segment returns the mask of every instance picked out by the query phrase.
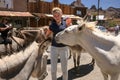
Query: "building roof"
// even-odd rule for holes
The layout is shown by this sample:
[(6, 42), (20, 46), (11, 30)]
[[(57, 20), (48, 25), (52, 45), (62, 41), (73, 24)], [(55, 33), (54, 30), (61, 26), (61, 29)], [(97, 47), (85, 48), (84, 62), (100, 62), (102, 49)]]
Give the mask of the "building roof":
[(46, 17), (46, 15), (42, 13), (31, 13), (35, 16), (40, 17)]
[(74, 15), (70, 14), (72, 15), (65, 14), (64, 13), (62, 17), (68, 17), (72, 19), (83, 19), (81, 17)]
[[(43, 17), (43, 18), (47, 17), (52, 18), (54, 16), (52, 14), (48, 14), (38, 13), (34, 13), (32, 14), (39, 17)], [(69, 17), (73, 19), (81, 19), (81, 17), (74, 15), (63, 14), (62, 17)]]
[(31, 13), (27, 12), (21, 12), (9, 11), (0, 11), (0, 16), (4, 16), (5, 17), (9, 16), (16, 17), (34, 17)]

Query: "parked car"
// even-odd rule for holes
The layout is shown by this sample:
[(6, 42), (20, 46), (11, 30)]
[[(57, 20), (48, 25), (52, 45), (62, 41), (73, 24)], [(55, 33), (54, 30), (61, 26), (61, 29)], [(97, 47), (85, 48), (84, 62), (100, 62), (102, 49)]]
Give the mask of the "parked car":
[(103, 32), (107, 32), (107, 29), (103, 26), (97, 26), (95, 27), (99, 29)]

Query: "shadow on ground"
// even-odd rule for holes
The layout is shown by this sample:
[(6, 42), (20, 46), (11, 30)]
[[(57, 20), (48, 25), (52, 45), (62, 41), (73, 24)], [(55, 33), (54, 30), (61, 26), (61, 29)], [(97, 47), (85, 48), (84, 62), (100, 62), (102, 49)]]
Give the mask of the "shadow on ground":
[[(74, 68), (70, 69), (68, 72), (68, 80), (72, 80), (77, 78), (82, 77), (90, 73), (94, 68), (94, 66), (89, 64), (87, 64), (79, 66), (77, 70)], [(58, 80), (62, 80), (62, 76), (57, 79)]]

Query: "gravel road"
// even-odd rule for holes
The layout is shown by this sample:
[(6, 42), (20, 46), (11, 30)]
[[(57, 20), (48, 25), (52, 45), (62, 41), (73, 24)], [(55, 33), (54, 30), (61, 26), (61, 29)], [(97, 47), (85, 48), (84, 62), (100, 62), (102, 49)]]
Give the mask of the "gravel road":
[[(67, 80), (103, 80), (103, 77), (98, 66), (97, 67), (96, 63), (94, 67), (88, 64), (91, 62), (92, 58), (88, 53), (82, 53), (81, 56), (79, 70), (77, 70), (77, 73), (73, 67), (74, 66), (73, 63), (73, 58), (68, 59), (68, 73), (69, 79)], [(50, 59), (48, 56), (48, 63), (47, 68), (48, 74), (44, 80), (51, 80), (51, 72), (50, 74), (51, 68), (50, 63)], [(58, 66), (57, 70), (58, 68), (57, 75), (58, 79), (56, 80), (62, 80), (61, 66), (58, 60)], [(50, 53), (47, 54), (50, 55)]]

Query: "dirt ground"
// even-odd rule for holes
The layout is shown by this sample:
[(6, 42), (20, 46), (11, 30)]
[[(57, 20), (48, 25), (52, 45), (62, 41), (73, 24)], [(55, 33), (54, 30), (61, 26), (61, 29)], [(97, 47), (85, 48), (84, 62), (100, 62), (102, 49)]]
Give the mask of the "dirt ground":
[[(91, 63), (92, 58), (88, 53), (84, 52), (82, 52), (80, 62), (80, 66), (79, 67), (80, 69), (76, 71), (78, 71), (77, 73), (73, 67), (74, 67), (73, 60), (72, 56), (69, 60), (68, 58), (68, 78), (69, 76), (68, 80), (104, 80), (102, 75), (100, 71), (100, 69), (96, 64), (96, 62), (94, 67), (89, 65), (90, 61)], [(50, 61), (50, 57), (48, 57), (48, 63), (47, 68), (48, 74), (44, 80), (51, 80), (51, 72), (50, 74), (51, 70)], [(58, 60), (58, 65), (57, 69), (58, 69), (57, 73), (57, 77), (58, 79), (56, 80), (62, 80), (61, 66)], [(50, 56), (50, 53), (48, 53), (48, 56)], [(114, 33), (110, 33), (113, 35), (114, 35)], [(119, 75), (119, 80), (120, 80), (120, 76)]]
[[(100, 69), (96, 64), (96, 62), (94, 66), (88, 64), (91, 62), (92, 58), (88, 53), (84, 52), (81, 54), (81, 56), (79, 70), (78, 69), (76, 73), (75, 69), (72, 67), (74, 67), (73, 60), (72, 56), (69, 60), (68, 58), (68, 80), (104, 80), (102, 75), (100, 71)], [(50, 53), (48, 53), (48, 57), (49, 55), (48, 59), (47, 70), (48, 74), (45, 78), (44, 80), (51, 80), (51, 73), (50, 58)], [(57, 71), (57, 80), (62, 80), (62, 76), (61, 67), (60, 60), (58, 60)], [(120, 78), (118, 79), (120, 80)]]
[[(68, 58), (68, 75), (69, 79), (67, 80), (103, 80), (103, 77), (100, 71), (100, 70), (96, 64), (95, 65), (94, 67), (91, 65), (88, 64), (91, 62), (92, 58), (88, 53), (82, 53), (80, 61), (82, 61), (80, 63), (79, 70), (77, 70), (77, 73), (73, 67), (74, 66), (73, 64), (73, 60), (72, 56), (69, 60)], [(47, 68), (48, 74), (44, 80), (51, 80), (51, 70), (50, 61), (50, 57), (48, 57), (48, 63)], [(57, 77), (58, 79), (56, 80), (62, 80), (61, 65), (59, 62), (59, 61), (58, 59)], [(47, 54), (50, 55), (50, 53)]]

